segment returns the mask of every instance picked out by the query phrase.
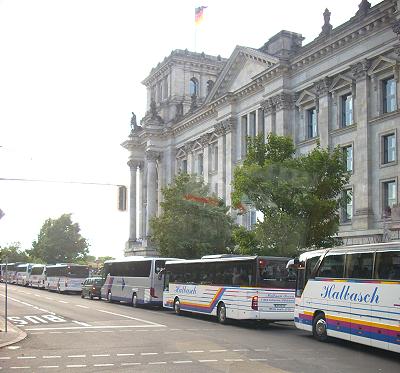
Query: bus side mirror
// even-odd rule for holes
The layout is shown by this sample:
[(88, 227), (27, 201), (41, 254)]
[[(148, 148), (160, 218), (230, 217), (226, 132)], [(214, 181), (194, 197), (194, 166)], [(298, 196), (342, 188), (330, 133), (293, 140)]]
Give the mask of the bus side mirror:
[(286, 266), (287, 269), (294, 269), (296, 270), (304, 268), (304, 262), (300, 262), (299, 258), (296, 258), (289, 260)]
[(160, 270), (158, 274), (158, 280), (161, 280), (163, 275), (165, 272), (165, 268), (164, 268)]

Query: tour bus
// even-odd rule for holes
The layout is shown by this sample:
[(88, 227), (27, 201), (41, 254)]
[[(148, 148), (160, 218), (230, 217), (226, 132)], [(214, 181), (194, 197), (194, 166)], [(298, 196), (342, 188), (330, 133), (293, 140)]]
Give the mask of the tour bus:
[(45, 288), (50, 291), (58, 291), (59, 293), (66, 292), (81, 292), (82, 288), (82, 283), (89, 275), (89, 267), (84, 265), (72, 264), (59, 263), (55, 265), (46, 265), (46, 273)]
[(339, 247), (302, 253), (298, 259), (292, 260), (288, 263), (288, 267), (297, 269), (295, 316), (295, 324), (298, 328), (312, 332), (315, 338), (320, 341), (326, 341), (329, 336), (336, 337), (400, 353), (400, 242)]
[(176, 260), (172, 258), (148, 257), (133, 256), (131, 257), (126, 257), (120, 260), (111, 260), (105, 261), (103, 270), (105, 281), (101, 289), (101, 297), (110, 302), (119, 301), (128, 302), (135, 308), (140, 304), (162, 306), (163, 276), (160, 272), (164, 267), (167, 260)]
[(0, 263), (0, 282), (1, 282), (5, 281), (5, 270), (6, 266), (5, 263)]
[(29, 283), (29, 278), (33, 264), (31, 263), (25, 263), (23, 264), (19, 264), (16, 268), (15, 279), (15, 283), (18, 285), (27, 286)]
[[(19, 262), (16, 262), (14, 263), (8, 263), (7, 268), (8, 275), (7, 276), (8, 280), (6, 281), (9, 283), (16, 283), (16, 270), (18, 265), (23, 263)], [(4, 266), (3, 269), (5, 273), (5, 264), (2, 265)]]
[(29, 285), (32, 287), (36, 287), (40, 289), (44, 289), (45, 287), (46, 273), (46, 266), (42, 264), (36, 264), (32, 266), (32, 267), (29, 279)]
[(176, 314), (186, 311), (214, 315), (220, 323), (226, 323), (227, 319), (265, 320), (267, 322), (282, 320), (293, 320), (294, 314), (294, 303), (295, 273), (285, 268), (289, 258), (279, 257), (244, 256), (231, 256), (221, 255), (205, 257), (195, 260), (186, 260), (182, 262), (167, 262), (165, 268), (165, 281), (163, 299), (164, 307), (173, 309)]

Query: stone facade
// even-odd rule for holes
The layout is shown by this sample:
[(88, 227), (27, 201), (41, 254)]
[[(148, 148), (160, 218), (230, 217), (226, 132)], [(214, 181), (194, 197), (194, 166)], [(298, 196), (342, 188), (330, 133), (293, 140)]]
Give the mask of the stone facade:
[[(322, 147), (342, 147), (352, 174), (348, 188), (352, 195), (352, 202), (343, 208), (339, 235), (348, 243), (376, 242), (399, 234), (389, 213), (399, 202), (399, 159), (400, 116), (399, 103), (400, 89), (399, 78), (400, 56), (400, 1), (386, 0), (373, 7), (366, 1), (362, 1), (356, 14), (346, 23), (334, 29), (330, 24), (330, 12), (326, 9), (323, 15), (322, 31), (316, 39), (303, 47), (301, 34), (283, 31), (272, 37), (259, 49), (237, 46), (229, 59), (181, 50), (174, 51), (153, 69), (143, 83), (147, 87), (148, 107), (140, 126), (134, 125), (128, 140), (121, 145), (130, 152), (131, 187), (130, 200), (131, 217), (130, 234), (125, 253), (129, 255), (147, 255), (156, 253), (150, 239), (149, 219), (160, 213), (161, 188), (169, 184), (179, 171), (200, 175), (213, 191), (230, 205), (233, 169), (242, 162), (246, 152), (246, 137), (262, 134), (266, 137), (270, 132), (293, 137), (298, 155), (307, 153), (320, 143)], [(254, 221), (255, 212), (250, 210), (247, 214), (237, 217), (239, 223), (249, 227)]]

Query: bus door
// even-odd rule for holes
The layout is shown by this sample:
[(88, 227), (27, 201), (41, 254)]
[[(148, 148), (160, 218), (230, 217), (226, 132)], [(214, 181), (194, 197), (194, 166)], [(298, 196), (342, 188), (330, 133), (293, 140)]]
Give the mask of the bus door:
[(151, 287), (150, 294), (153, 300), (162, 302), (164, 285), (165, 269), (164, 271), (165, 265), (165, 260), (154, 260), (154, 272), (151, 276), (152, 280), (151, 283)]

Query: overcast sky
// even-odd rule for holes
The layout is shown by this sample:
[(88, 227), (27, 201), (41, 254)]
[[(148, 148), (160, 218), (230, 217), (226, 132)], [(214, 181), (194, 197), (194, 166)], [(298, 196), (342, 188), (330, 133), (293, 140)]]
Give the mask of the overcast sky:
[[(332, 11), (331, 24), (336, 27), (354, 15), (361, 0), (282, 0), (278, 1), (256, 0), (237, 1), (227, 0), (210, 0), (201, 2), (190, 0), (0, 0), (0, 178), (19, 178), (125, 184), (129, 183), (128, 152), (119, 145), (129, 136), (131, 111), (135, 112), (139, 120), (145, 114), (146, 92), (141, 82), (155, 65), (176, 48), (194, 50), (195, 44), (194, 7), (201, 5), (209, 6), (204, 13), (204, 22), (197, 30), (197, 51), (229, 57), (236, 45), (258, 48), (276, 33), (283, 29), (300, 33), (306, 38), (304, 43), (310, 42), (321, 32), (325, 7)], [(65, 213), (72, 213), (73, 221), (79, 223), (82, 235), (89, 240), (91, 255), (121, 256), (128, 236), (129, 213), (117, 211), (117, 187), (5, 181), (0, 181), (0, 207), (6, 214), (0, 221), (0, 247), (19, 241), (23, 249), (29, 249), (46, 218), (56, 218)], [(374, 5), (380, 1), (370, 1)]]

